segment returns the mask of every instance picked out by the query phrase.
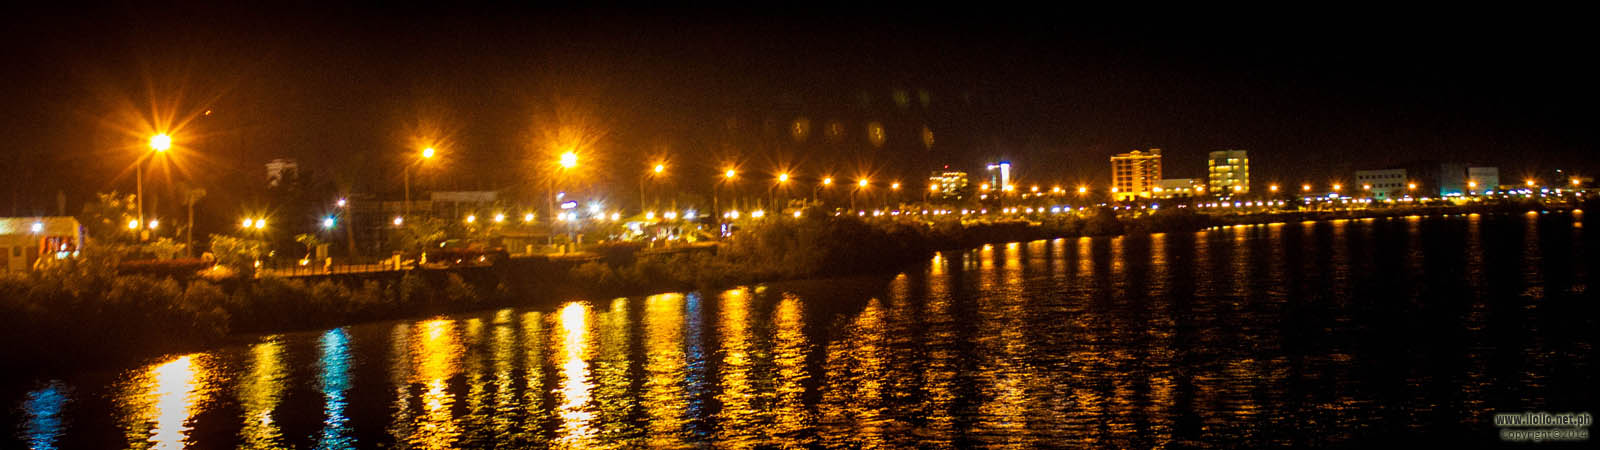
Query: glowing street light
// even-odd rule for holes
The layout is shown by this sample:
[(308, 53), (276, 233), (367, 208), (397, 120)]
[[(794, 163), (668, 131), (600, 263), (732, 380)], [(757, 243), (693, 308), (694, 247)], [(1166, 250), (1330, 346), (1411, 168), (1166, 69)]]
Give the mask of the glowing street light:
[(395, 217), (392, 222), (394, 226), (399, 227), (397, 226), (402, 226), (404, 222), (404, 218), (402, 217)]
[(1303, 192), (1307, 192), (1311, 191), (1312, 187), (1310, 184), (1303, 184), (1302, 186), (1302, 190)]
[(136, 218), (127, 222), (127, 228), (131, 230), (136, 230), (139, 226), (139, 222)]
[(496, 213), (493, 217), (493, 221), (496, 223), (503, 223), (505, 219), (505, 215), (502, 213)]
[(172, 142), (171, 137), (165, 134), (158, 134), (151, 137), (149, 141), (149, 147), (157, 152), (164, 152), (170, 149)]
[(569, 150), (560, 155), (559, 163), (562, 168), (567, 169), (571, 169), (576, 167), (578, 163), (578, 155), (573, 151)]
[(894, 190), (899, 190), (900, 188), (900, 183), (896, 181), (891, 183), (891, 189)]
[(1409, 190), (1413, 190), (1413, 191), (1417, 189), (1417, 184), (1413, 182), (1407, 184), (1408, 191)]
[(523, 218), (524, 223), (525, 222), (533, 222), (535, 218), (534, 214), (530, 212), (531, 213), (526, 213)]
[(780, 173), (777, 178), (778, 183), (786, 183), (789, 179), (789, 175), (786, 173)]
[(1468, 187), (1472, 189), (1476, 189), (1478, 185), (1476, 181), (1469, 180), (1468, 183)]
[[(406, 163), (403, 169), (404, 198), (405, 202), (403, 209), (405, 214), (409, 215), (409, 209), (411, 205), (410, 196), (410, 177), (409, 175), (412, 163)], [(424, 163), (434, 158), (437, 153), (434, 147), (426, 147), (420, 151), (417, 163)]]
[(665, 169), (665, 165), (663, 164), (656, 164), (653, 168), (654, 173), (658, 175), (663, 173)]
[(1279, 186), (1275, 184), (1271, 184), (1270, 186), (1269, 184), (1269, 191), (1274, 193), (1278, 191), (1279, 190)]
[(1529, 179), (1525, 181), (1525, 185), (1529, 187), (1534, 187), (1536, 184), (1535, 180)]
[(158, 228), (159, 226), (159, 220), (155, 219), (153, 219), (149, 221), (148, 225), (148, 229), (154, 230)]
[(864, 179), (859, 179), (857, 184), (859, 188), (864, 188), (868, 187), (869, 183), (868, 179), (862, 178)]
[(1083, 195), (1087, 193), (1088, 192), (1088, 188), (1084, 186), (1079, 186), (1077, 189), (1078, 194)]
[(322, 220), (322, 227), (325, 229), (333, 229), (335, 225), (335, 219), (331, 217), (327, 217)]
[(1342, 186), (1341, 184), (1336, 183), (1331, 185), (1331, 187), (1332, 191), (1337, 192), (1341, 190)]

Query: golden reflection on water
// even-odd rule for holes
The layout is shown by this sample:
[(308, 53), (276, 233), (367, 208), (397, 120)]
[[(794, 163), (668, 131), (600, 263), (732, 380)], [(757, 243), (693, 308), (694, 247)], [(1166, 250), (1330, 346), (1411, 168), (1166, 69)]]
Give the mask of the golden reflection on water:
[(684, 298), (682, 294), (672, 293), (651, 296), (645, 299), (644, 324), (645, 332), (644, 391), (641, 397), (643, 409), (648, 418), (646, 444), (653, 448), (674, 448), (685, 446), (685, 431), (688, 425), (684, 381), (687, 376), (686, 357), (683, 338)]
[(584, 302), (568, 302), (562, 309), (558, 318), (561, 332), (561, 344), (555, 355), (560, 365), (560, 385), (557, 408), (560, 421), (555, 445), (560, 448), (589, 448), (600, 444), (596, 439), (597, 430), (593, 427), (594, 414), (589, 408), (592, 386), (589, 375), (588, 355), (590, 346), (588, 332), (588, 308)]
[(880, 300), (875, 298), (839, 333), (840, 337), (828, 345), (824, 371), (826, 388), (819, 408), (821, 432), (827, 442), (854, 444), (857, 448), (880, 448), (885, 446), (885, 415), (884, 380), (885, 359), (884, 334), (885, 330), (884, 309)]
[(815, 416), (805, 404), (806, 383), (810, 377), (805, 367), (809, 344), (803, 328), (805, 319), (802, 299), (786, 292), (774, 311), (774, 360), (777, 370), (776, 404), (774, 410), (775, 421), (774, 436), (787, 437), (783, 442), (792, 446), (803, 446), (811, 444), (811, 439), (805, 433), (815, 426)]
[(770, 392), (762, 392), (755, 386), (759, 374), (755, 374), (759, 350), (753, 341), (751, 326), (751, 305), (750, 293), (744, 289), (731, 289), (723, 292), (720, 296), (721, 319), (718, 330), (722, 340), (721, 348), (720, 389), (716, 397), (722, 407), (715, 417), (718, 424), (717, 438), (723, 445), (734, 448), (746, 448), (761, 444), (768, 438), (767, 425), (771, 423), (771, 411), (764, 406), (771, 400), (766, 398)]
[(263, 341), (251, 347), (251, 358), (249, 372), (237, 389), (243, 411), (243, 425), (240, 431), (241, 449), (268, 449), (282, 447), (282, 436), (273, 414), (282, 397), (285, 386), (286, 370), (282, 359), (283, 345), (277, 336), (267, 336)]
[(592, 369), (593, 393), (592, 404), (596, 412), (597, 439), (608, 444), (619, 444), (640, 438), (629, 417), (636, 400), (628, 391), (631, 384), (629, 345), (630, 318), (627, 298), (615, 298), (609, 304), (609, 308), (597, 318), (598, 332)]
[(508, 308), (496, 312), (492, 330), (493, 380), (494, 395), (490, 429), (497, 439), (518, 438), (514, 441), (521, 441), (520, 436), (512, 436), (524, 434), (529, 430), (518, 427), (518, 420), (522, 415), (516, 398), (515, 375), (517, 358), (516, 351), (516, 333), (511, 322), (513, 311)]
[(449, 382), (460, 370), (459, 361), (464, 349), (457, 337), (454, 320), (438, 319), (421, 323), (416, 328), (417, 335), (412, 337), (411, 360), (415, 367), (410, 383), (420, 384), (424, 390), (420, 396), (422, 408), (407, 442), (414, 446), (431, 449), (452, 448), (461, 432), (451, 411), (456, 398), (449, 388)]
[(191, 445), (189, 434), (192, 429), (191, 420), (209, 406), (216, 384), (225, 381), (218, 379), (209, 356), (202, 354), (189, 354), (148, 366), (121, 384), (116, 397), (121, 422), (131, 449), (183, 449)]
[(531, 447), (548, 445), (545, 434), (538, 432), (542, 427), (541, 420), (548, 411), (544, 401), (545, 353), (544, 338), (544, 315), (538, 311), (523, 313), (520, 317), (523, 355), (522, 360), (524, 387), (521, 414), (523, 418), (518, 439), (508, 445), (513, 447), (523, 445)]

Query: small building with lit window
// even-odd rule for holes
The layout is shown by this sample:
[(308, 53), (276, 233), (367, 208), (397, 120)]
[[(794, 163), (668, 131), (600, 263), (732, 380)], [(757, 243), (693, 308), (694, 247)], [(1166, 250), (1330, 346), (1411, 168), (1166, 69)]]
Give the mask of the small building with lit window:
[(11, 217), (0, 219), (0, 272), (21, 272), (31, 270), (40, 258), (68, 258), (77, 256), (83, 243), (83, 229), (75, 217)]

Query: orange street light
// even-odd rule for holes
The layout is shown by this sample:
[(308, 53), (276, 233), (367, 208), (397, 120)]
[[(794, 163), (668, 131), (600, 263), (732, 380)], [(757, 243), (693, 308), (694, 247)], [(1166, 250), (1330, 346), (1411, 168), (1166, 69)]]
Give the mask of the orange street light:
[(896, 181), (896, 182), (891, 183), (891, 189), (894, 190), (899, 190), (900, 186), (900, 183)]
[(158, 134), (150, 137), (149, 144), (150, 148), (157, 152), (164, 152), (170, 149), (172, 144), (171, 137), (165, 134)]
[(1270, 185), (1269, 186), (1269, 191), (1273, 192), (1277, 192), (1279, 189), (1278, 185), (1274, 184)]
[(1303, 184), (1302, 187), (1302, 191), (1308, 192), (1311, 191), (1312, 187), (1310, 184)]
[(1077, 189), (1078, 194), (1082, 195), (1087, 193), (1088, 189), (1087, 187), (1083, 186), (1079, 186)]
[(656, 164), (653, 169), (654, 173), (659, 175), (663, 173), (665, 169), (665, 165), (663, 164)]
[(578, 156), (575, 151), (569, 150), (560, 155), (559, 163), (562, 168), (567, 169), (571, 169), (576, 167), (578, 163)]

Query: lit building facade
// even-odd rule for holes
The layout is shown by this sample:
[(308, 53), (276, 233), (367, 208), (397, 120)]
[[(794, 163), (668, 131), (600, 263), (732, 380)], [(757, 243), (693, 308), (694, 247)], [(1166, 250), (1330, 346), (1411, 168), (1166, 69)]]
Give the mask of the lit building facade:
[(1191, 178), (1176, 178), (1174, 179), (1163, 179), (1159, 181), (1153, 191), (1154, 196), (1160, 198), (1172, 198), (1191, 197), (1204, 195), (1207, 190), (1205, 183), (1200, 180)]
[(1360, 195), (1382, 200), (1403, 197), (1410, 181), (1406, 169), (1400, 168), (1364, 170), (1355, 171), (1356, 188), (1360, 189)]
[(0, 218), (0, 273), (9, 272), (19, 272), (31, 270), (36, 262), (42, 258), (66, 258), (78, 256), (84, 241), (83, 228), (74, 217), (37, 217), (35, 218)]
[(930, 186), (937, 186), (937, 191), (932, 193), (932, 197), (945, 200), (959, 200), (967, 187), (969, 182), (968, 174), (962, 171), (945, 170), (932, 172), (929, 179)]
[(1500, 183), (1497, 167), (1479, 166), (1473, 166), (1467, 168), (1467, 187), (1468, 195), (1494, 190)]
[(1128, 153), (1114, 155), (1110, 159), (1113, 175), (1112, 180), (1113, 198), (1118, 201), (1126, 201), (1138, 198), (1150, 198), (1161, 179), (1161, 149), (1155, 148), (1145, 152), (1136, 150)]
[(1248, 194), (1249, 190), (1249, 160), (1245, 150), (1221, 150), (1208, 153), (1208, 185), (1211, 192), (1219, 196)]

